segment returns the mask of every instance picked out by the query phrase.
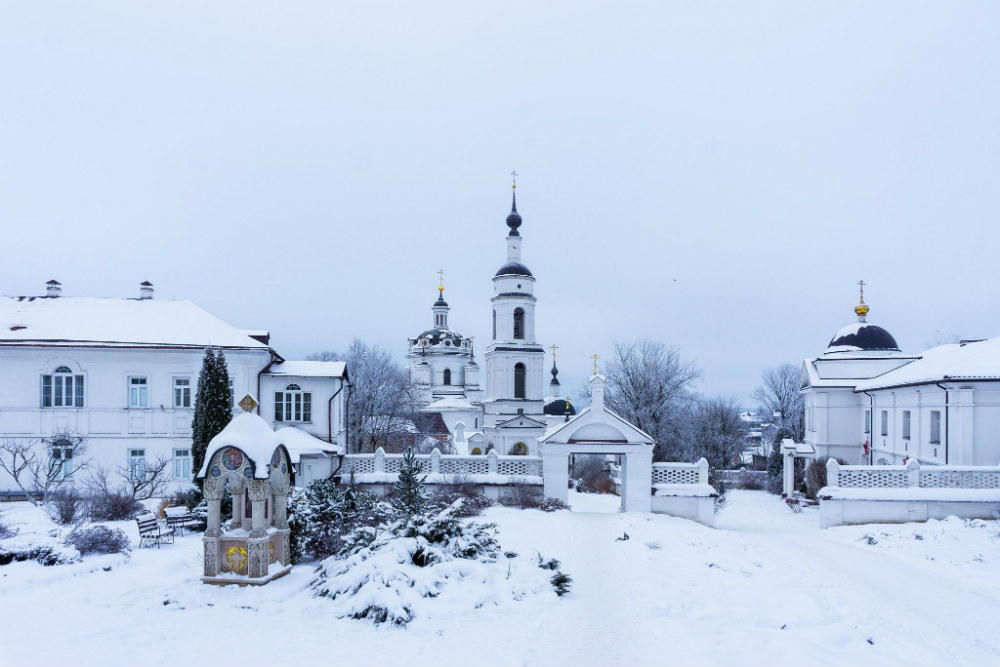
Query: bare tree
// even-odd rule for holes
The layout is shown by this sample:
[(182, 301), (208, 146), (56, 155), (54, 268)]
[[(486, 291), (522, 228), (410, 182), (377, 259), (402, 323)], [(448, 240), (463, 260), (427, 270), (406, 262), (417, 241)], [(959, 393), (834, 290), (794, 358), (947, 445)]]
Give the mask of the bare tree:
[[(605, 400), (608, 407), (653, 437), (656, 442), (654, 460), (687, 460), (690, 454), (684, 431), (694, 399), (692, 385), (700, 375), (700, 370), (692, 363), (684, 359), (678, 350), (659, 341), (646, 339), (633, 342), (615, 344), (611, 360), (605, 369), (607, 380)], [(589, 397), (589, 386), (584, 391), (584, 398)]]
[(751, 397), (760, 404), (767, 417), (779, 412), (781, 425), (792, 433), (795, 440), (800, 442), (804, 437), (804, 401), (800, 392), (801, 382), (801, 370), (797, 365), (787, 363), (766, 369), (762, 375), (763, 384), (754, 389)]
[(91, 461), (84, 457), (87, 451), (85, 438), (65, 433), (42, 440), (7, 440), (0, 444), (0, 468), (9, 474), (20, 490), (26, 494), (28, 500), (36, 506), (48, 504), (54, 494), (76, 474), (88, 467)]
[(165, 489), (171, 478), (170, 468), (172, 461), (168, 456), (161, 456), (151, 462), (131, 463), (127, 466), (117, 466), (115, 472), (122, 480), (122, 490), (137, 500), (144, 500), (154, 497), (162, 496)]
[(693, 448), (692, 457), (705, 457), (712, 469), (728, 469), (734, 464), (745, 447), (748, 428), (746, 423), (739, 418), (740, 406), (736, 399), (717, 397), (699, 400), (693, 412), (691, 441)]
[(391, 354), (377, 345), (370, 346), (355, 338), (346, 354), (328, 351), (308, 356), (310, 360), (346, 362), (352, 379), (347, 402), (348, 414), (349, 452), (372, 451), (385, 444), (394, 426), (417, 410), (418, 404), (418, 393), (403, 367), (394, 361)]

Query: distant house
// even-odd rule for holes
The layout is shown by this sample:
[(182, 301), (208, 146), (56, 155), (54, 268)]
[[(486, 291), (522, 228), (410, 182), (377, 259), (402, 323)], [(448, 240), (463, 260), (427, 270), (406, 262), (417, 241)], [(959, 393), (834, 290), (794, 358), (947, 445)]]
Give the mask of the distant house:
[[(259, 399), (258, 411), (270, 424), (295, 427), (334, 450), (343, 451), (347, 370), (342, 362), (287, 361), (270, 346), (268, 331), (236, 329), (187, 300), (156, 300), (152, 283), (142, 282), (137, 298), (64, 297), (59, 282), (48, 281), (45, 296), (0, 296), (0, 440), (43, 443), (62, 433), (86, 437), (89, 458), (105, 468), (144, 467), (147, 462), (168, 456), (175, 489), (188, 485), (191, 479), (191, 427), (198, 378), (206, 345), (221, 349), (227, 361), (233, 402), (250, 393)], [(0, 471), (0, 491), (15, 489), (13, 480)], [(74, 465), (72, 460), (64, 462), (63, 473), (72, 476)]]

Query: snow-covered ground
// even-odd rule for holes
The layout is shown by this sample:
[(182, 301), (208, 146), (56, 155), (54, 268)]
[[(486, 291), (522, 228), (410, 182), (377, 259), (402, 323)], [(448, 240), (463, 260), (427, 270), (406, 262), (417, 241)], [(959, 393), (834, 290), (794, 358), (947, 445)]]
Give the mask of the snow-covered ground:
[[(948, 520), (920, 524), (844, 527), (820, 531), (815, 510), (792, 515), (778, 500), (761, 492), (733, 491), (714, 531), (691, 521), (657, 515), (564, 511), (549, 514), (494, 507), (484, 517), (499, 524), (502, 549), (559, 558), (575, 584), (569, 597), (537, 596), (478, 609), (451, 605), (437, 613), (432, 600), (405, 630), (332, 617), (330, 600), (312, 597), (308, 588), (315, 566), (296, 566), (290, 575), (258, 589), (201, 585), (201, 537), (189, 535), (161, 548), (136, 550), (130, 561), (118, 556), (87, 557), (80, 563), (51, 567), (17, 562), (0, 568), (0, 665), (217, 665), (330, 664), (367, 665), (616, 665), (998, 664), (1000, 645), (995, 619), (1000, 603), (1000, 540), (995, 522)], [(7, 521), (29, 531), (42, 524), (29, 506), (5, 504)], [(573, 496), (575, 508), (614, 510), (619, 501), (612, 496)], [(135, 538), (133, 525), (120, 526)]]

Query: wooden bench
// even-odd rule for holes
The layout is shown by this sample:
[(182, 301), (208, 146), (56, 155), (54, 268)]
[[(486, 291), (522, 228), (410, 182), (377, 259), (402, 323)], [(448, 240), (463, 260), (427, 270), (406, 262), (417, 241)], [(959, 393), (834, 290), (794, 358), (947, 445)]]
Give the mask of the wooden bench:
[(160, 544), (168, 538), (172, 544), (174, 540), (174, 529), (168, 525), (167, 527), (160, 526), (155, 515), (149, 513), (138, 516), (136, 519), (140, 537), (140, 548), (144, 546), (151, 546), (155, 543), (158, 549)]
[(183, 536), (185, 527), (189, 528), (197, 522), (187, 507), (169, 507), (164, 510), (168, 527), (172, 529), (180, 529)]

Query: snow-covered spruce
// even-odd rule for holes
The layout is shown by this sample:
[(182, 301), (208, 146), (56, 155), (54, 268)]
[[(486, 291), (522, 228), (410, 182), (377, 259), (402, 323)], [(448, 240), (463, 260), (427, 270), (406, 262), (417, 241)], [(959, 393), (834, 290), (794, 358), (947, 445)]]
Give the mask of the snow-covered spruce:
[(449, 608), (460, 611), (469, 611), (509, 599), (520, 600), (533, 595), (563, 596), (568, 577), (557, 582), (552, 570), (538, 559), (507, 552), (503, 560), (498, 560), (500, 549), (494, 524), (461, 521), (453, 515), (457, 504), (431, 516), (417, 515), (375, 528), (363, 527), (343, 538), (347, 546), (340, 555), (325, 560), (318, 568), (318, 576), (312, 585), (316, 595), (331, 598), (337, 617), (366, 618), (376, 623), (405, 625), (420, 615), (427, 615)]

